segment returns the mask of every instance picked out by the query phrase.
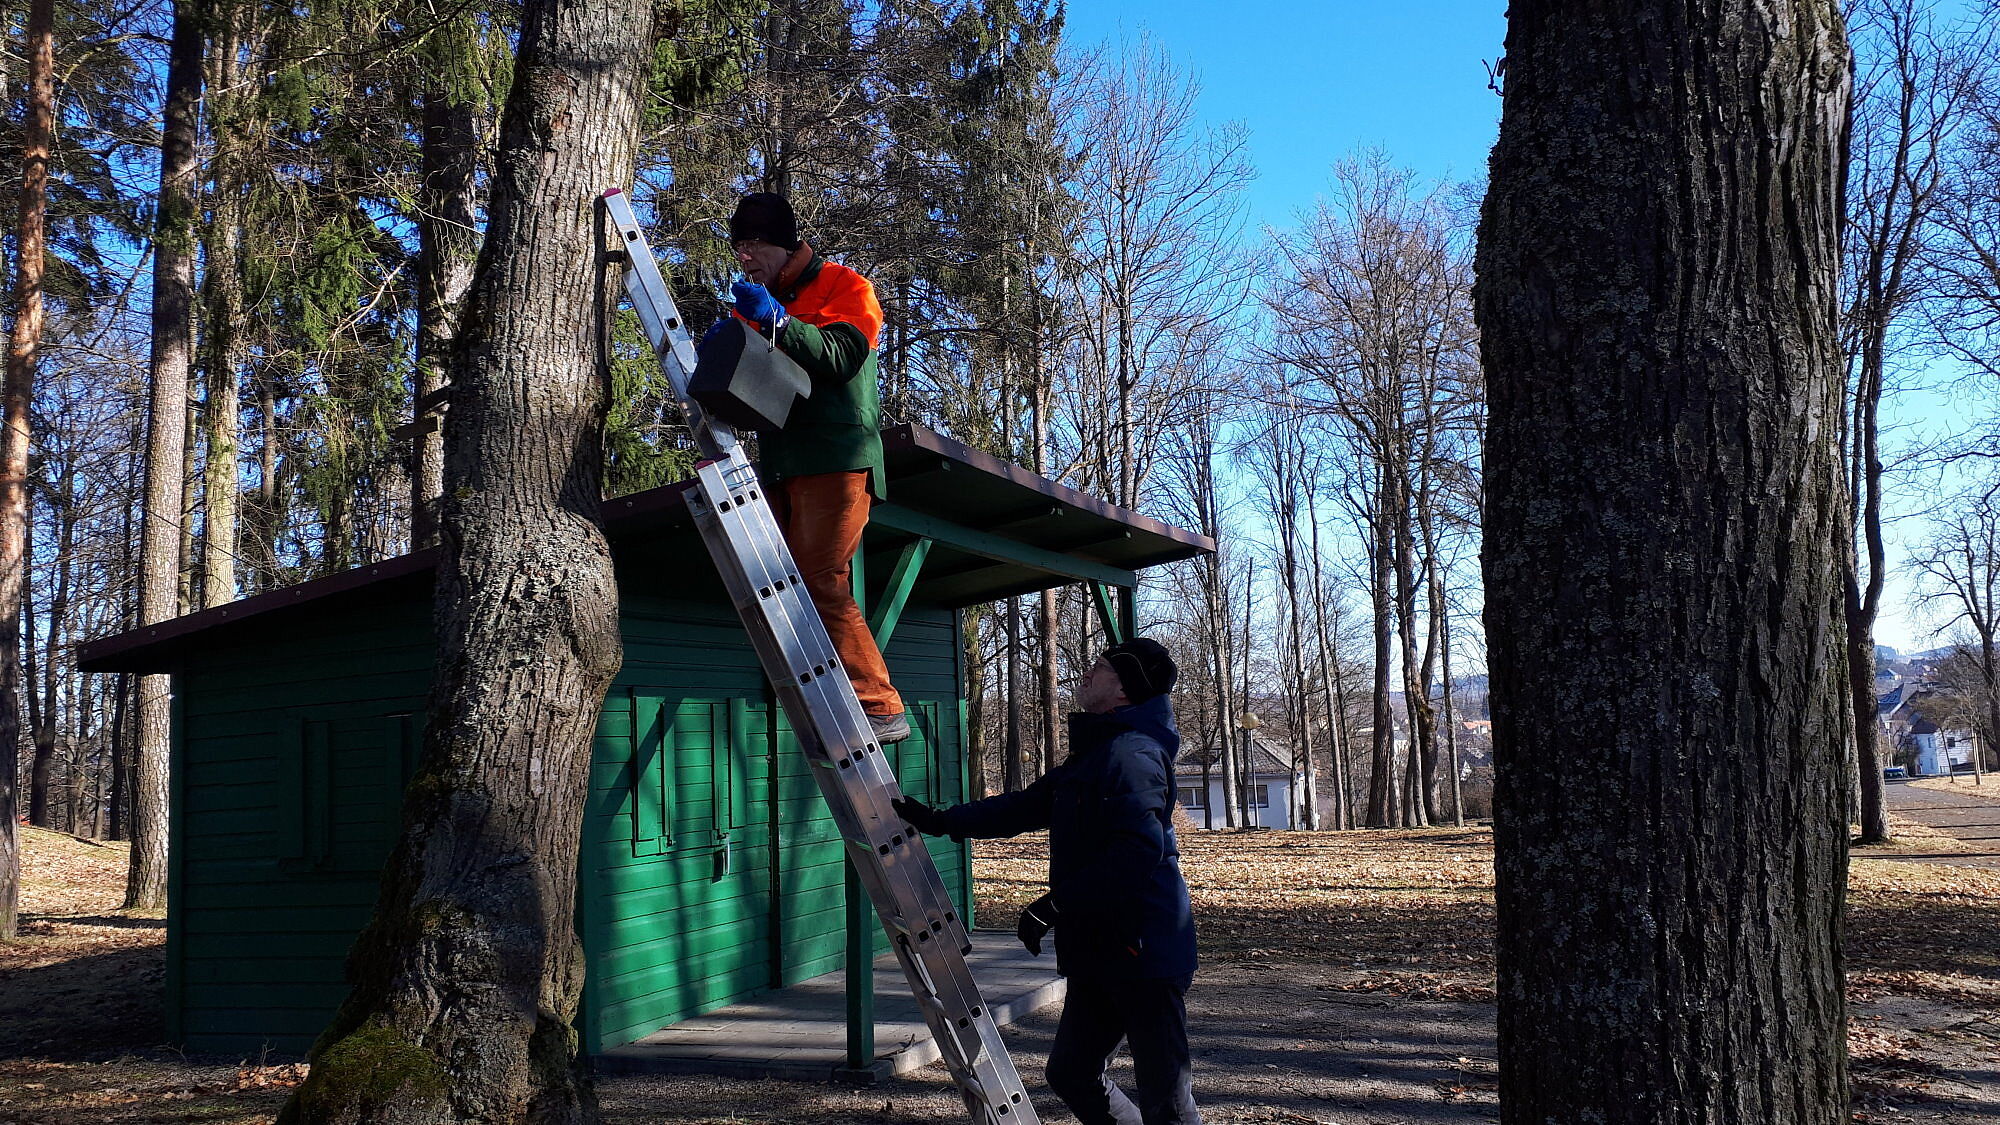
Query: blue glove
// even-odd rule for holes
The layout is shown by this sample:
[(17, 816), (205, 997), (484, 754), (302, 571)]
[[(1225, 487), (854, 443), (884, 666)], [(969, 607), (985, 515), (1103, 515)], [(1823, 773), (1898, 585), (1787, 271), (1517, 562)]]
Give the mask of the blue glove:
[(735, 282), (731, 288), (737, 314), (756, 324), (763, 333), (769, 335), (784, 321), (786, 314), (784, 307), (761, 285), (750, 282)]
[(721, 334), (729, 324), (731, 318), (726, 316), (714, 322), (703, 334), (696, 346), (698, 353), (706, 349), (709, 343)]

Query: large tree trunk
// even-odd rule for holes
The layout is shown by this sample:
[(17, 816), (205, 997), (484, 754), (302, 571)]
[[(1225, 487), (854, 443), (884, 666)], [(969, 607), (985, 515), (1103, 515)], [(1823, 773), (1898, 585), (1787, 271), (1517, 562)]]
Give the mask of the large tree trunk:
[(1846, 846), (1840, 551), (1845, 506), (1837, 446), (1842, 376), (1835, 308), (1848, 53), (1834, 0), (1643, 0), (1618, 6), (1516, 0), (1511, 10), (1502, 126), (1480, 233), (1476, 306), (1490, 396), (1483, 556), (1495, 719), (1500, 1096), (1503, 1123), (1832, 1125), (1848, 1119), (1840, 935)]
[(254, 517), (247, 521), (245, 558), (253, 568), (253, 587), (257, 593), (277, 588), (282, 564), (278, 552), (278, 543), (284, 524), (284, 514), (279, 485), (281, 440), (278, 414), (279, 382), (273, 364), (260, 364), (253, 376), (257, 403), (258, 447), (258, 472), (257, 501)]
[(24, 42), (29, 59), (26, 126), (22, 138), (22, 179), (19, 194), (16, 250), (15, 321), (7, 357), (4, 388), (4, 415), (0, 427), (0, 940), (12, 939), (16, 929), (19, 873), (17, 796), (18, 750), (22, 730), (21, 623), (26, 580), (25, 555), (28, 532), (28, 485), (31, 407), (43, 318), (42, 288), (48, 171), (54, 116), (53, 53), (53, 0), (33, 0), (28, 11)]
[(966, 710), (966, 762), (970, 777), (968, 800), (982, 799), (988, 795), (988, 775), (989, 741), (987, 729), (991, 692), (987, 681), (988, 663), (980, 639), (982, 619), (990, 610), (986, 607), (972, 607), (958, 612), (958, 626), (965, 672)]
[(1314, 619), (1320, 677), (1323, 686), (1331, 768), (1333, 830), (1351, 829), (1352, 811), (1349, 798), (1348, 763), (1349, 740), (1345, 722), (1345, 691), (1333, 634), (1328, 625), (1327, 605), (1334, 600), (1327, 590), (1322, 566), (1323, 558), (1316, 502), (1318, 491), (1316, 485), (1307, 490)]
[[(1860, 373), (1852, 417), (1853, 421), (1850, 486), (1858, 493), (1850, 497), (1849, 522), (1840, 539), (1844, 554), (1843, 609), (1847, 641), (1847, 695), (1852, 711), (1853, 758), (1857, 779), (1859, 844), (1880, 844), (1890, 839), (1884, 800), (1884, 780), (1878, 749), (1873, 628), (1884, 588), (1886, 557), (1881, 518), (1883, 465), (1879, 451), (1878, 414), (1885, 362), (1882, 341), (1887, 325), (1871, 326), (1863, 332), (1869, 338), (1858, 358)], [(1853, 544), (1852, 531), (1856, 522), (1862, 530), (1861, 544)]]
[[(26, 577), (35, 573), (32, 499), (24, 501), (20, 556), (14, 565), (22, 574), (12, 643), (20, 665), (19, 682), (21, 689), (15, 697), (17, 705), (26, 705), (25, 725), (16, 714), (16, 738), (24, 729), (32, 748), (28, 781), (27, 822), (39, 828), (52, 828), (49, 812), (55, 750), (57, 717), (54, 713), (54, 699), (37, 690), (37, 682), (53, 682), (46, 674), (52, 670), (55, 662), (37, 648), (34, 624), (35, 614), (33, 582)], [(53, 617), (51, 613), (49, 652), (57, 651)]]
[(629, 183), (653, 37), (652, 5), (644, 0), (532, 0), (525, 6), (514, 83), (507, 101), (488, 232), (453, 366), (434, 620), (439, 652), (421, 765), (406, 797), (403, 836), (385, 871), (375, 917), (348, 958), (353, 992), (312, 1051), (312, 1072), (280, 1117), (290, 1123), (495, 1121), (559, 1125), (595, 1120), (595, 1104), (572, 1025), (585, 968), (574, 926), (576, 863), (592, 738), (604, 694), (621, 661), (615, 577), (600, 517), (608, 323), (616, 291), (595, 199), (605, 186)]
[(1449, 772), (1454, 826), (1465, 825), (1464, 815), (1460, 756), (1458, 746), (1458, 721), (1455, 708), (1451, 634), (1448, 599), (1444, 595), (1442, 573), (1440, 568), (1434, 605), (1439, 627), (1443, 670), (1443, 693), (1442, 706), (1447, 765)]
[(1294, 801), (1294, 828), (1316, 831), (1319, 827), (1317, 774), (1312, 733), (1312, 710), (1303, 642), (1305, 614), (1300, 602), (1298, 580), (1300, 567), (1297, 550), (1296, 506), (1288, 500), (1283, 506), (1278, 529), (1283, 563), (1282, 583), (1286, 601), (1287, 643), (1290, 679), (1288, 687), (1291, 700), (1294, 770), (1298, 773), (1300, 782)]
[[(191, 368), (197, 111), (202, 85), (203, 30), (195, 0), (175, 3), (175, 22), (169, 57), (154, 261), (150, 387), (138, 623), (142, 627), (174, 618), (180, 605), (184, 533), (189, 374)], [(125, 908), (152, 912), (166, 906), (169, 724), (171, 680), (167, 675), (146, 675), (137, 680), (137, 732), (127, 821), (132, 844)]]
[(1209, 589), (1211, 639), (1210, 650), (1211, 670), (1217, 685), (1217, 747), (1220, 760), (1225, 826), (1237, 827), (1243, 824), (1240, 796), (1237, 722), (1245, 705), (1236, 696), (1232, 672), (1233, 628), (1227, 605), (1226, 577), (1219, 552), (1202, 563)]

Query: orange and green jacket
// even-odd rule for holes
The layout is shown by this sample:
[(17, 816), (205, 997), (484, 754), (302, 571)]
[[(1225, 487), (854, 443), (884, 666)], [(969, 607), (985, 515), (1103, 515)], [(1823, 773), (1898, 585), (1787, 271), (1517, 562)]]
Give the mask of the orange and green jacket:
[(795, 406), (783, 431), (759, 435), (763, 465), (773, 480), (811, 474), (867, 470), (870, 493), (878, 499), (886, 496), (875, 347), (884, 319), (872, 285), (856, 271), (818, 257), (807, 244), (802, 244), (785, 266), (772, 293), (786, 308), (789, 318), (779, 332), (778, 346), (807, 372), (813, 384), (812, 395)]

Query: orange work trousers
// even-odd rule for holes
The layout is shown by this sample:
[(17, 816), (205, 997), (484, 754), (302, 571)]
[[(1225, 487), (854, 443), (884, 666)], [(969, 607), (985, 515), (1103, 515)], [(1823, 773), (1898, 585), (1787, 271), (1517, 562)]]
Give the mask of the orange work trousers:
[(776, 516), (801, 575), (865, 712), (883, 717), (904, 712), (904, 703), (890, 680), (884, 660), (856, 600), (851, 585), (852, 562), (868, 520), (870, 503), (866, 470), (796, 476), (784, 481), (773, 498)]

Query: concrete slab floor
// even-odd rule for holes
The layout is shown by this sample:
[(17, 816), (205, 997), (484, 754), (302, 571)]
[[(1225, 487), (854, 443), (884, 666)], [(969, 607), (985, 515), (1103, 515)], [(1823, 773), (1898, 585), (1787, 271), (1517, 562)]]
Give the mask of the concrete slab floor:
[[(917, 1069), (940, 1057), (895, 957), (886, 953), (875, 960), (876, 1060), (858, 1073), (847, 1069), (845, 972), (838, 971), (665, 1027), (635, 1042), (603, 1051), (592, 1059), (599, 1072), (707, 1074), (737, 1077), (824, 1081), (834, 1079), (864, 1083)], [(994, 1018), (1001, 1027), (1062, 999), (1067, 982), (1056, 974), (1053, 952), (1031, 957), (1009, 931), (974, 931), (968, 965)]]

